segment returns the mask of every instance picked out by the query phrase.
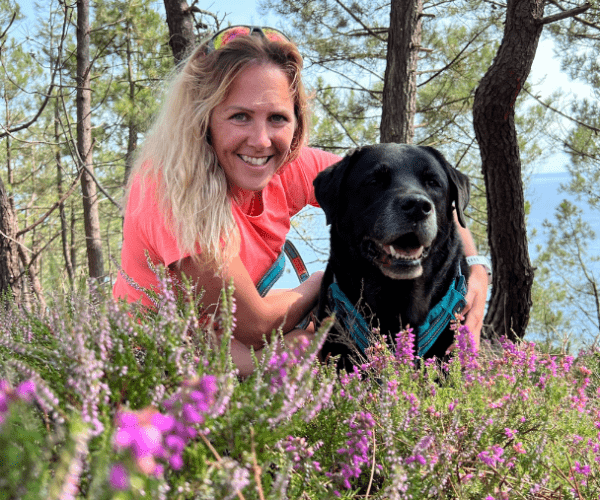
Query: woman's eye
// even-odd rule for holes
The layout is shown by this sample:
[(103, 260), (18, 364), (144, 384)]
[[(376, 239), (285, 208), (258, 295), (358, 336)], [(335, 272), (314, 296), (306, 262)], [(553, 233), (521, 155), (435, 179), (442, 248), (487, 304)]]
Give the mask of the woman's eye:
[(271, 117), (271, 121), (273, 121), (275, 123), (284, 123), (288, 121), (286, 117), (282, 115), (274, 115), (272, 116)]
[(235, 113), (231, 118), (232, 120), (237, 121), (244, 121), (248, 118), (247, 117), (245, 113)]

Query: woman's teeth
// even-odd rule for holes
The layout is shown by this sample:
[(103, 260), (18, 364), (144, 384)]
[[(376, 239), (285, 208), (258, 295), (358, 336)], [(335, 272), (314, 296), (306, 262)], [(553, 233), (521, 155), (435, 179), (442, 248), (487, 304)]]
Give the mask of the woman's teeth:
[(255, 166), (261, 166), (267, 163), (270, 157), (253, 157), (242, 155), (240, 155), (240, 158), (245, 162)]

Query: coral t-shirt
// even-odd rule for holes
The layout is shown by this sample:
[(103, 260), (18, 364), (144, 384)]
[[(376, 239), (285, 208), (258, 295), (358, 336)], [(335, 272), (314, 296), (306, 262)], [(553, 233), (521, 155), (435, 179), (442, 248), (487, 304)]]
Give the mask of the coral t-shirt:
[[(320, 171), (340, 159), (337, 155), (310, 148), (303, 148), (298, 159), (290, 163), (274, 176), (262, 192), (263, 211), (254, 215), (247, 214), (235, 201), (231, 200), (232, 211), (240, 234), (240, 258), (256, 285), (282, 251), (286, 236), (290, 228), (290, 218), (308, 204), (319, 207), (314, 194), (313, 180)], [(126, 298), (129, 303), (141, 300), (142, 304), (152, 307), (152, 303), (141, 289), (156, 289), (158, 282), (156, 276), (147, 263), (146, 251), (154, 265), (168, 266), (188, 256), (180, 251), (173, 233), (158, 206), (155, 182), (145, 179), (143, 193), (140, 179), (135, 179), (131, 188), (125, 214), (121, 260), (122, 271), (139, 286), (134, 287), (119, 273), (113, 289), (113, 295), (117, 298)]]

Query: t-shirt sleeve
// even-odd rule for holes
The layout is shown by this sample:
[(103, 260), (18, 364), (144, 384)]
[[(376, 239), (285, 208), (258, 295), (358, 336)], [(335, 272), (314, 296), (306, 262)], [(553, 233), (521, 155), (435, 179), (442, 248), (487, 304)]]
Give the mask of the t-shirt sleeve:
[(139, 180), (135, 183), (131, 193), (129, 210), (134, 227), (138, 232), (137, 236), (132, 234), (131, 243), (138, 248), (132, 249), (138, 255), (147, 250), (153, 262), (162, 264), (166, 267), (184, 257), (180, 251), (175, 237), (167, 218), (159, 211), (155, 182), (145, 179), (145, 185), (142, 192)]
[(318, 149), (305, 147), (302, 150), (299, 157), (287, 166), (281, 176), (282, 183), (286, 193), (290, 215), (294, 215), (307, 205), (320, 207), (315, 197), (313, 182), (318, 173), (341, 159), (340, 157), (332, 153), (326, 152)]

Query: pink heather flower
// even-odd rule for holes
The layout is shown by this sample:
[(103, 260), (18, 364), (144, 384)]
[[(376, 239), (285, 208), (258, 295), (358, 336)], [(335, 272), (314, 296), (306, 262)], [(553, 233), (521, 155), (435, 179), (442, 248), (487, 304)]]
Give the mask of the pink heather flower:
[(124, 491), (129, 489), (129, 474), (126, 467), (120, 462), (119, 462), (112, 465), (109, 474), (109, 483), (113, 489), (118, 490)]
[(396, 336), (396, 359), (400, 364), (413, 365), (415, 356), (415, 335), (412, 328), (409, 327), (399, 332)]
[(173, 454), (169, 459), (169, 464), (173, 470), (180, 470), (183, 466), (184, 465), (182, 457), (178, 454)]
[(478, 458), (487, 465), (491, 467), (495, 467), (499, 463), (505, 462), (501, 457), (504, 452), (503, 448), (500, 446), (495, 444), (490, 447), (486, 450), (478, 454)]
[(117, 425), (124, 428), (137, 426), (139, 422), (137, 414), (133, 412), (122, 412), (117, 415)]
[(505, 428), (505, 435), (510, 439), (514, 438), (518, 431), (509, 428)]
[(590, 474), (591, 470), (590, 466), (586, 465), (582, 465), (578, 462), (576, 460), (575, 465), (575, 472), (582, 475), (587, 476)]
[(525, 454), (526, 452), (526, 451), (523, 446), (522, 442), (519, 442), (513, 445), (514, 452), (521, 454)]
[(422, 455), (418, 454), (415, 455), (411, 456), (410, 456), (405, 459), (405, 463), (408, 465), (414, 462), (418, 462), (419, 464), (423, 466), (427, 464), (427, 460)]
[(35, 384), (32, 380), (28, 380), (23, 382), (16, 388), (15, 393), (20, 400), (27, 402), (32, 402), (34, 398), (35, 394)]
[(159, 412), (155, 412), (152, 416), (150, 420), (151, 425), (155, 427), (163, 433), (170, 431), (173, 427), (175, 422), (173, 417), (169, 415), (164, 415)]

